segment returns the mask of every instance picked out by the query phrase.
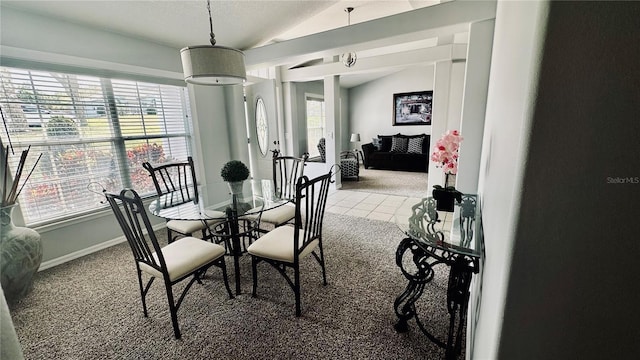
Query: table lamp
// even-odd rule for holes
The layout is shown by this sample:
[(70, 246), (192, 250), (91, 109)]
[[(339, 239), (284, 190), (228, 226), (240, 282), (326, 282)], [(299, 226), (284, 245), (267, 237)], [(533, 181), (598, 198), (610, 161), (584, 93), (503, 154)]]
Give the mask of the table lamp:
[[(355, 143), (360, 142), (360, 134), (358, 133), (352, 133), (350, 138), (350, 142)], [(356, 148), (353, 150), (357, 151), (357, 145), (356, 143)]]

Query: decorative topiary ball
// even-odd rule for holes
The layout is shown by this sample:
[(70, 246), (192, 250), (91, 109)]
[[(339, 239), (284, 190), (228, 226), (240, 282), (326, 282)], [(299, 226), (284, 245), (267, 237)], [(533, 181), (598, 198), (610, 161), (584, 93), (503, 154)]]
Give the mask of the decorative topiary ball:
[(249, 175), (249, 170), (246, 165), (242, 162), (238, 160), (231, 160), (225, 164), (221, 170), (221, 176), (223, 180), (229, 182), (233, 182), (242, 181), (247, 179)]

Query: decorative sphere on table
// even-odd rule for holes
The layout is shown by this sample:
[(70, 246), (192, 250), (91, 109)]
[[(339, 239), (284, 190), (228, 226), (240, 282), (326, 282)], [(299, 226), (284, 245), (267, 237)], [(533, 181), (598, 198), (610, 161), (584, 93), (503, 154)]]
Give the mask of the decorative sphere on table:
[(238, 160), (231, 160), (225, 164), (221, 170), (221, 176), (223, 180), (229, 182), (233, 182), (242, 181), (247, 179), (249, 175), (249, 170), (245, 164)]
[(225, 164), (221, 170), (221, 176), (224, 181), (228, 182), (232, 194), (240, 194), (242, 191), (242, 186), (243, 181), (249, 177), (249, 170), (245, 164), (238, 160), (231, 160)]

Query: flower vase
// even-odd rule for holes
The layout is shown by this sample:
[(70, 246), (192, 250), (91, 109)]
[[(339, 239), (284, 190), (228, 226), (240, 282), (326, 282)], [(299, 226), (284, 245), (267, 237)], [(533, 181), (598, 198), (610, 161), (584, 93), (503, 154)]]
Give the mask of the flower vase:
[(233, 208), (238, 214), (242, 214), (251, 208), (250, 204), (243, 202), (243, 181), (239, 181), (235, 182), (227, 182), (230, 189), (232, 197), (232, 204)]
[(455, 175), (447, 173), (445, 175), (445, 186), (443, 187), (436, 184), (432, 193), (433, 197), (436, 201), (436, 209), (440, 211), (453, 212), (455, 204), (454, 201), (456, 200), (461, 201), (461, 192), (455, 189)]
[(240, 180), (242, 181), (228, 182), (227, 183), (228, 185), (232, 195), (238, 195), (242, 193), (243, 189), (243, 183), (244, 181)]
[(39, 233), (32, 229), (24, 227), (16, 226), (13, 224), (12, 214), (17, 205), (0, 208), (0, 248), (1, 252), (0, 263), (0, 282), (6, 298), (8, 302), (13, 302), (18, 300), (25, 296), (31, 290), (33, 277), (39, 268), (41, 263), (43, 253), (41, 239)]

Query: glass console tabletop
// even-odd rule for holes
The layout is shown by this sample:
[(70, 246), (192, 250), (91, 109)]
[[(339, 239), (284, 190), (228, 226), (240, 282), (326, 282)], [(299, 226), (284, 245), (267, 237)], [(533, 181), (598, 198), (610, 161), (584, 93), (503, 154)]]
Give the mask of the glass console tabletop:
[(436, 201), (431, 197), (424, 198), (409, 209), (399, 209), (395, 214), (395, 222), (406, 235), (415, 240), (418, 245), (431, 246), (437, 249), (449, 251), (462, 255), (467, 255), (473, 257), (480, 257), (479, 237), (473, 235), (478, 233), (476, 228), (481, 223), (476, 219), (480, 216), (477, 204), (477, 195), (471, 194), (463, 194), (461, 203), (456, 202), (453, 213), (436, 210)]

